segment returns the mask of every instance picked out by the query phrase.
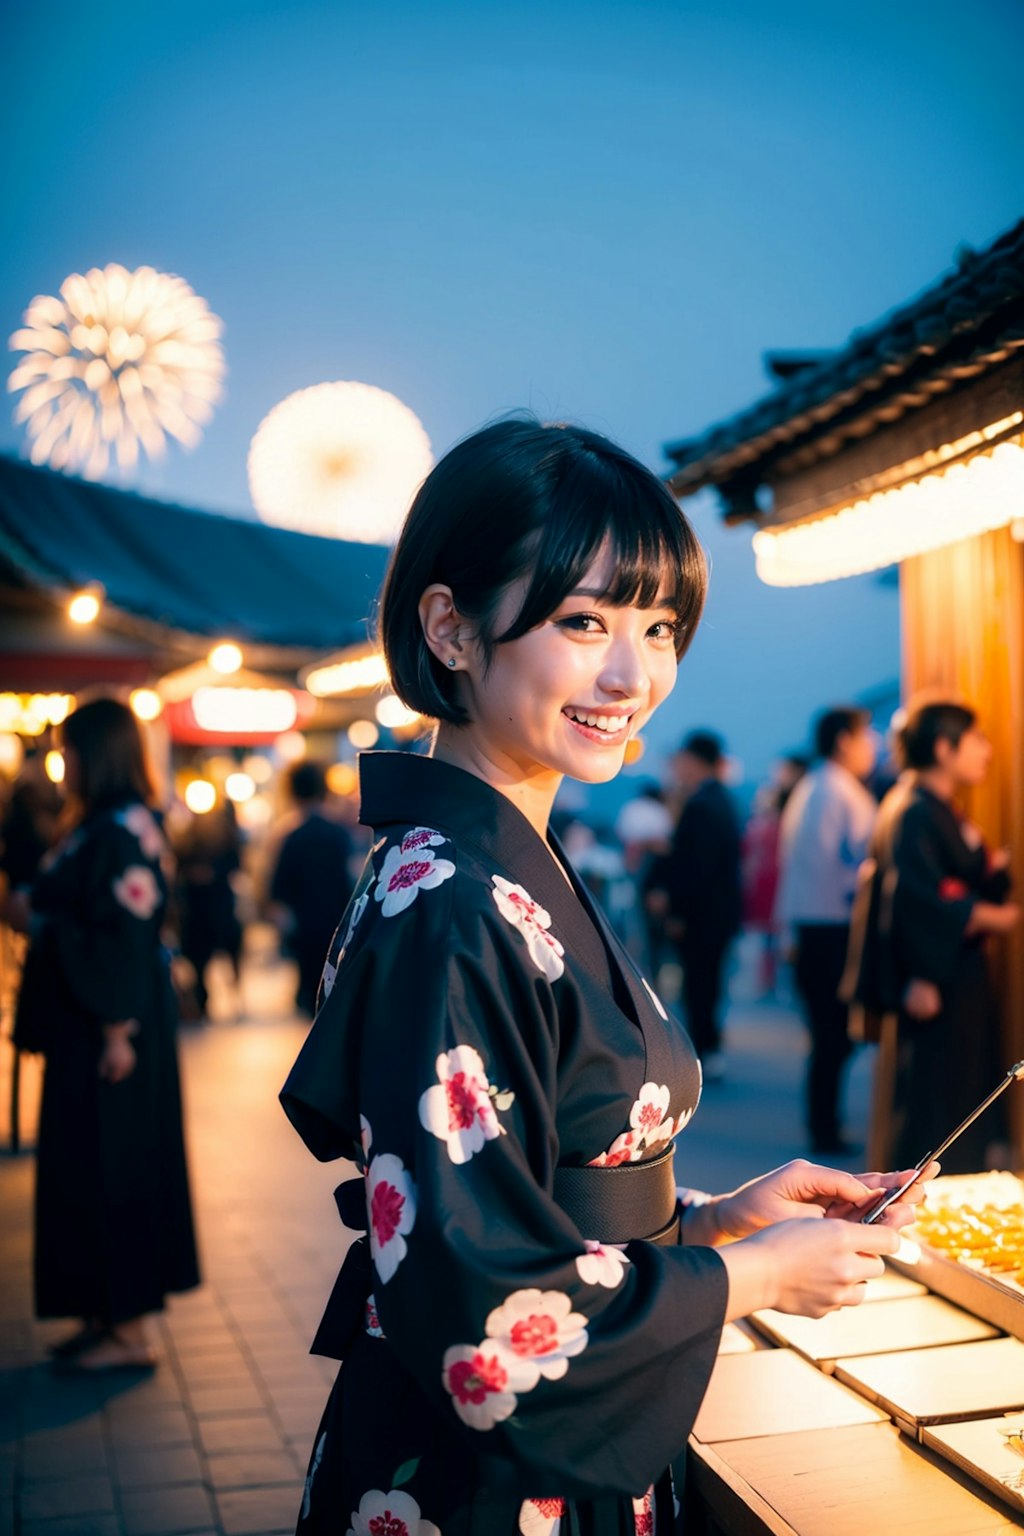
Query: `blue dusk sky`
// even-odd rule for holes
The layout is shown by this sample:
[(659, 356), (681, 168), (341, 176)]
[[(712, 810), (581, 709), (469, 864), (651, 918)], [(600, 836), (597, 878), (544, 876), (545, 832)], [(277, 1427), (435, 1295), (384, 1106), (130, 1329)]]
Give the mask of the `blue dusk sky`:
[[(765, 393), (764, 350), (830, 347), (929, 284), (950, 266), (957, 244), (985, 245), (1023, 213), (1024, 118), (1020, 89), (1024, 10), (1018, 0), (863, 2), (857, 5), (543, 0), (362, 4), (94, 0), (89, 6), (42, 0), (4, 10), (5, 235), (0, 245), (0, 321), (9, 335), (33, 294), (56, 291), (66, 274), (113, 261), (181, 274), (224, 320), (228, 391), (197, 450), (141, 467), (130, 483), (146, 493), (251, 516), (245, 468), (249, 440), (267, 410), (294, 389), (332, 379), (357, 379), (393, 391), (421, 417), (436, 453), (498, 413), (524, 406), (608, 432), (661, 472), (665, 441), (696, 433)], [(709, 613), (672, 698), (650, 730), (651, 764), (692, 725), (717, 726), (754, 777), (777, 750), (800, 743), (815, 707), (896, 679), (899, 663), (897, 593), (871, 578), (779, 593), (757, 582), (747, 530), (724, 530), (709, 498), (688, 504), (714, 565)], [(22, 447), (7, 407), (0, 418), (0, 451)]]

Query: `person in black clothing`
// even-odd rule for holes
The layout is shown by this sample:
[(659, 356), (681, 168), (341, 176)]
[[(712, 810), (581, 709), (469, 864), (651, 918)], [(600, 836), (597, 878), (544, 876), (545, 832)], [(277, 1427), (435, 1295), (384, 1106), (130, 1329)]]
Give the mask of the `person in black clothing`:
[[(986, 777), (993, 750), (972, 709), (955, 700), (937, 698), (912, 706), (900, 733), (900, 754), (906, 771), (883, 801), (855, 906), (844, 994), (877, 1020), (872, 1034), (879, 1037), (869, 1155), (878, 1151), (913, 1162), (933, 1147), (994, 1087), (1008, 1063), (1000, 1054), (999, 1019), (986, 948), (989, 936), (1010, 934), (1020, 921), (1020, 907), (1011, 898), (1008, 850), (987, 848), (978, 829), (964, 817), (957, 800)], [(1006, 1134), (1003, 1103), (979, 1119), (942, 1158), (944, 1173), (976, 1172), (986, 1166), (989, 1148)]]
[(299, 1011), (311, 1018), (315, 1012), (319, 985), (330, 943), (355, 885), (350, 868), (354, 844), (345, 826), (325, 813), (327, 786), (323, 768), (314, 762), (296, 764), (290, 775), (290, 789), (301, 819), (298, 824), (283, 840), (271, 880), (270, 901), (281, 913), (279, 919), (288, 949), (298, 963), (299, 977), (296, 1001)]
[(208, 1013), (207, 967), (216, 954), (225, 954), (231, 966), (237, 1001), (240, 987), (240, 965), (244, 934), (237, 912), (234, 881), (241, 867), (241, 848), (239, 830), (232, 803), (228, 800), (215, 812), (194, 817), (176, 847), (181, 951), (195, 972), (195, 1001), (201, 1019)]
[(36, 1317), (81, 1319), (79, 1330), (53, 1349), (63, 1368), (91, 1374), (156, 1365), (146, 1316), (164, 1309), (167, 1294), (195, 1288), (199, 1279), (186, 1164), (175, 1035), (176, 1012), (168, 959), (160, 938), (167, 904), (166, 847), (153, 807), (154, 794), (137, 720), (125, 704), (100, 697), (78, 707), (61, 727), (69, 811), (65, 835), (41, 868), (29, 892), (12, 893), (0, 906), (0, 917), (32, 935), (14, 1024), (16, 1046), (46, 1055), (36, 1159), (34, 1272)]
[(677, 946), (683, 970), (683, 994), (690, 1034), (708, 1077), (720, 1075), (721, 1036), (719, 1014), (724, 966), (730, 944), (740, 927), (742, 915), (741, 880), (741, 838), (738, 819), (730, 796), (720, 778), (725, 759), (721, 739), (709, 732), (695, 730), (686, 737), (675, 761), (677, 775), (687, 796), (675, 830), (664, 876), (668, 899), (668, 931)]

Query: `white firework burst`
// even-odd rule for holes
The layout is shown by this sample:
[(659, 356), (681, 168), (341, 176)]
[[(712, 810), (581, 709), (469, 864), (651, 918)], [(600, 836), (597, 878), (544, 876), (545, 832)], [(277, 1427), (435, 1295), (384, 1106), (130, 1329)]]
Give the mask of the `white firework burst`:
[(330, 382), (303, 389), (288, 396), (267, 414), (252, 440), (248, 460), (249, 482), (254, 505), (262, 521), (310, 533), (362, 542), (386, 544), (395, 540), (414, 494), (433, 463), (430, 441), (417, 416), (394, 395), (377, 387), (357, 382)]
[(28, 354), (9, 375), (8, 390), (24, 391), (13, 416), (26, 425), (32, 462), (64, 470), (80, 470), (91, 479), (104, 474), (113, 453), (122, 469), (136, 465), (140, 444), (152, 459), (162, 454), (169, 434), (190, 449), (195, 445), (220, 395), (226, 363), (219, 341), (223, 324), (183, 279), (143, 266), (131, 273), (117, 263), (68, 276), (57, 295), (36, 296), (24, 314), (24, 326), (10, 338), (11, 349)]

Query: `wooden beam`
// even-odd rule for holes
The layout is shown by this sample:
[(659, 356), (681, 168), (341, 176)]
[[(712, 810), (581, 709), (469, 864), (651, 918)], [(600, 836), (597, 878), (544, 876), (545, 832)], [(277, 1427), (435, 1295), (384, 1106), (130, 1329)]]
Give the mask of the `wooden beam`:
[(861, 441), (810, 467), (795, 467), (792, 458), (779, 460), (772, 468), (770, 481), (775, 507), (763, 525), (776, 527), (865, 497), (915, 475), (915, 465), (927, 453), (1024, 409), (1024, 355), (1019, 355), (992, 372), (910, 412), (890, 426), (877, 428)]

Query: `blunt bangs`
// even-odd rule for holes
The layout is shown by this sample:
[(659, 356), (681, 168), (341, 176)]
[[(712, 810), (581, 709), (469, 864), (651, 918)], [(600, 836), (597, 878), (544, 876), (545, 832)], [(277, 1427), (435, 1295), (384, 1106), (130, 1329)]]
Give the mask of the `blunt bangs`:
[(516, 621), (491, 643), (498, 644), (517, 639), (549, 617), (580, 584), (607, 545), (613, 554), (610, 580), (597, 599), (617, 607), (656, 608), (663, 600), (674, 613), (679, 627), (675, 649), (680, 659), (691, 644), (704, 606), (707, 583), (706, 559), (689, 523), (666, 487), (649, 471), (616, 447), (597, 438), (594, 449), (585, 441), (584, 452), (575, 455), (554, 491), (550, 513), (531, 545), (532, 578)]
[[(703, 552), (690, 524), (664, 484), (654, 474), (607, 438), (573, 425), (544, 425), (534, 418), (515, 417), (492, 424), (459, 443), (433, 469), (414, 500), (390, 562), (381, 599), (379, 631), (394, 690), (405, 703), (426, 716), (459, 725), (470, 719), (457, 694), (456, 680), (426, 645), (417, 610), (422, 593), (434, 582), (449, 586), (458, 610), (474, 624), (487, 664), (497, 645), (514, 640), (548, 619), (583, 579), (606, 547), (612, 551), (612, 567), (603, 600), (613, 605), (652, 608), (665, 598), (679, 626), (675, 649), (680, 658), (692, 641), (704, 604), (708, 576)], [(496, 635), (496, 619), (506, 592), (520, 582), (526, 593), (513, 625)]]

